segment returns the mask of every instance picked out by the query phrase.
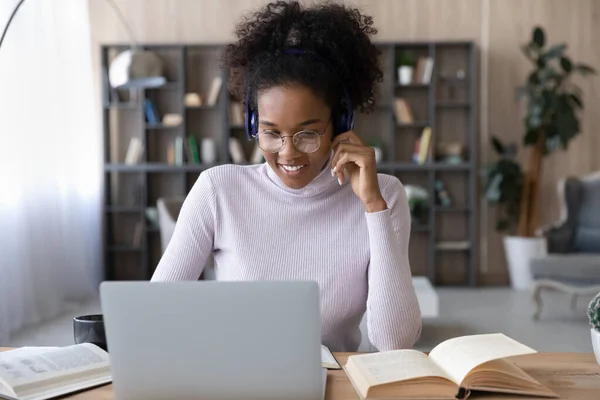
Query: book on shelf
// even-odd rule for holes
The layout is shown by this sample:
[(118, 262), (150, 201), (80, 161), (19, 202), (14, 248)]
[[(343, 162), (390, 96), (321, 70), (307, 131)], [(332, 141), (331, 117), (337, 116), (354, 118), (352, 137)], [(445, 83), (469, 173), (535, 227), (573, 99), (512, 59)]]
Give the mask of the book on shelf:
[(134, 247), (140, 247), (142, 243), (143, 227), (143, 223), (138, 221), (135, 225), (133, 234), (132, 245)]
[(161, 123), (161, 119), (156, 107), (153, 102), (149, 99), (145, 99), (144, 104), (144, 110), (147, 124), (154, 125)]
[(0, 352), (0, 398), (15, 400), (45, 400), (110, 383), (112, 379), (110, 372), (109, 357), (108, 353), (96, 345), (86, 343), (63, 347), (24, 347), (8, 351)]
[(434, 65), (433, 58), (429, 57), (418, 57), (417, 63), (413, 77), (413, 83), (418, 84), (429, 84), (431, 80), (433, 72), (433, 67)]
[(174, 141), (174, 159), (175, 165), (181, 166), (184, 162), (184, 153), (183, 138), (179, 137), (176, 137)]
[(358, 395), (363, 399), (466, 399), (475, 391), (557, 398), (558, 395), (544, 386), (516, 365), (509, 357), (536, 353), (535, 350), (500, 333), (458, 337), (447, 340), (437, 345), (428, 355), (412, 349), (384, 351), (350, 356), (344, 368)]
[(216, 105), (221, 90), (222, 82), (222, 78), (220, 77), (215, 77), (212, 82), (207, 99), (207, 104), (208, 106), (212, 106)]
[(236, 126), (236, 127), (245, 125), (244, 124), (244, 115), (243, 104), (240, 102), (234, 102), (230, 103), (230, 123), (232, 126)]
[(400, 97), (394, 98), (394, 113), (397, 125), (408, 124), (414, 123), (414, 114), (411, 107), (409, 102), (405, 99)]
[(197, 141), (195, 137), (191, 135), (190, 135), (188, 136), (187, 137), (187, 144), (186, 148), (187, 150), (186, 155), (187, 153), (188, 162), (190, 162), (196, 164), (200, 164), (199, 149)]
[(125, 159), (125, 164), (129, 165), (138, 164), (141, 158), (143, 151), (143, 145), (141, 139), (137, 137), (131, 137), (126, 154)]
[(413, 156), (413, 161), (419, 165), (423, 165), (427, 161), (431, 154), (431, 140), (432, 132), (430, 127), (425, 127), (423, 130), (420, 138), (416, 140), (415, 145)]

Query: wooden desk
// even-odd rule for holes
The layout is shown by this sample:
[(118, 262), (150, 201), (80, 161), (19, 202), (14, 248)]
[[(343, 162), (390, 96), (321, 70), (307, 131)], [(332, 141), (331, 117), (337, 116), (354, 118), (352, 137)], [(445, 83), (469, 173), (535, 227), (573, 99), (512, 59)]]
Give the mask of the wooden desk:
[[(589, 400), (600, 399), (600, 367), (597, 363), (592, 353), (540, 353), (512, 358), (519, 366), (540, 382), (560, 395), (560, 400)], [(330, 370), (328, 374), (326, 393), (326, 400), (354, 400), (359, 399), (343, 370), (334, 371)], [(110, 400), (114, 398), (111, 384), (84, 392), (63, 398), (72, 400)], [(468, 400), (516, 400), (537, 399), (533, 397), (502, 395), (474, 394)], [(341, 365), (345, 364), (350, 353), (333, 353)], [(0, 351), (9, 350), (5, 348), (0, 348)]]

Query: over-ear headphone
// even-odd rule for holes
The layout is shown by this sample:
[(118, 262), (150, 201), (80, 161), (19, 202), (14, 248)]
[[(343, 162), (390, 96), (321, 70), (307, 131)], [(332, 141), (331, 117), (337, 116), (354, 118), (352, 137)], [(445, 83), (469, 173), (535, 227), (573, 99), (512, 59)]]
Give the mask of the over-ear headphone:
[[(333, 121), (334, 136), (353, 129), (353, 109), (349, 89), (344, 85), (342, 85), (344, 96), (344, 102), (337, 107), (334, 111)], [(258, 112), (257, 108), (250, 107), (251, 93), (251, 89), (253, 82), (249, 82), (246, 89), (245, 116), (245, 129), (249, 140), (255, 139), (258, 134)], [(283, 54), (308, 54), (316, 58), (325, 64), (334, 72), (336, 71), (331, 64), (324, 58), (314, 52), (296, 48), (283, 49)]]

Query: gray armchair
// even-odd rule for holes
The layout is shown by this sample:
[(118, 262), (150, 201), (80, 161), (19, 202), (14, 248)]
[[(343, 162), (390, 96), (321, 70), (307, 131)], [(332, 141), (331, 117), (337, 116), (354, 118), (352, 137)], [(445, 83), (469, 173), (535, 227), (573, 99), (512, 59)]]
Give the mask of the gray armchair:
[(534, 282), (533, 295), (537, 306), (534, 318), (539, 318), (542, 306), (541, 295), (542, 289), (558, 290), (572, 295), (572, 308), (576, 305), (577, 297), (581, 295), (591, 295), (600, 292), (600, 172), (581, 178), (568, 178), (560, 181), (558, 187), (561, 210), (560, 220), (556, 223), (541, 229), (539, 233), (547, 238), (548, 252), (546, 256), (532, 259), (530, 266)]

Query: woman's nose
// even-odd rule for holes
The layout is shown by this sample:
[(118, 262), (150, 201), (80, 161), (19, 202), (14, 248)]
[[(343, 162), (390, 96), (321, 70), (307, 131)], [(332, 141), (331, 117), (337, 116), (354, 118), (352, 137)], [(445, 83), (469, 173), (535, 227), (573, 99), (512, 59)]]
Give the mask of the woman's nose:
[(283, 136), (284, 145), (283, 146), (279, 153), (282, 156), (291, 158), (297, 156), (298, 152), (298, 151), (293, 143), (293, 137), (291, 136)]

